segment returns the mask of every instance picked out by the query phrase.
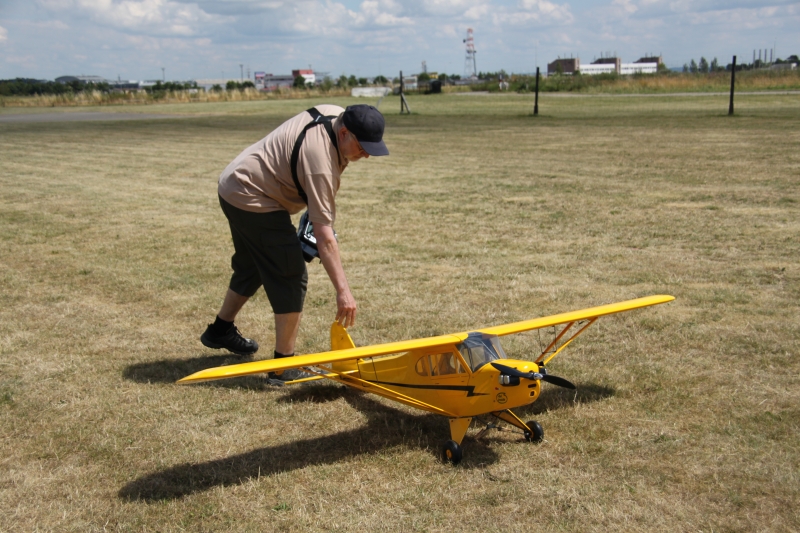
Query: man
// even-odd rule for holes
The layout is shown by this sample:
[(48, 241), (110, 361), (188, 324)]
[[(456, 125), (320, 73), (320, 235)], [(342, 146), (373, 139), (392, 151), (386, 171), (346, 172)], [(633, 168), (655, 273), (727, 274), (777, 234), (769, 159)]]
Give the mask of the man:
[(349, 106), (346, 110), (335, 105), (319, 105), (288, 120), (263, 139), (246, 149), (226, 167), (219, 178), (218, 191), (221, 207), (229, 222), (234, 248), (231, 265), (233, 272), (224, 301), (214, 323), (209, 325), (200, 341), (209, 348), (225, 348), (238, 355), (252, 355), (259, 349), (256, 342), (241, 335), (234, 324), (235, 317), (249, 298), (263, 285), (274, 313), (276, 342), (274, 358), (293, 356), (307, 285), (307, 271), (300, 243), (289, 216), (307, 208), (317, 242), (319, 257), (336, 291), (337, 310), (335, 319), (345, 327), (355, 324), (357, 307), (343, 270), (333, 227), (336, 213), (335, 202), (341, 175), (349, 163), (373, 156), (389, 155), (383, 140), (384, 118), (376, 108), (366, 105)]

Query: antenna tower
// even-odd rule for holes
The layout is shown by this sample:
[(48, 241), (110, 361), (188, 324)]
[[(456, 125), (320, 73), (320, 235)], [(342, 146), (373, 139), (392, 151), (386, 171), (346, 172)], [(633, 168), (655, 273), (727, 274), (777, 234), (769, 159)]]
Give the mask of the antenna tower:
[(474, 47), (473, 32), (473, 28), (468, 28), (466, 37), (463, 41), (466, 46), (466, 50), (464, 70), (464, 78), (477, 78), (477, 73), (475, 56), (476, 52)]

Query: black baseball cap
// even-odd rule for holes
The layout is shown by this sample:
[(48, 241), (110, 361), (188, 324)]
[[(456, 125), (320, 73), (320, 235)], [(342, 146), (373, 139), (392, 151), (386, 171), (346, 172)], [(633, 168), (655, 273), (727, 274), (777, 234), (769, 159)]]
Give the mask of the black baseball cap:
[(343, 123), (347, 130), (353, 133), (364, 151), (371, 156), (380, 156), (389, 155), (388, 149), (382, 140), (385, 124), (384, 118), (380, 112), (373, 106), (362, 104), (357, 105), (348, 106), (343, 114)]

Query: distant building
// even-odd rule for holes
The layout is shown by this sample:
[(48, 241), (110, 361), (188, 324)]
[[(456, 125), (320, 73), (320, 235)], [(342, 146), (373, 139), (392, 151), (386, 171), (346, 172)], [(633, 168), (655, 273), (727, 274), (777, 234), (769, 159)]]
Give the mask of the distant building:
[(414, 91), (418, 89), (418, 78), (415, 74), (411, 76), (404, 76), (402, 81), (404, 90)]
[(634, 62), (636, 63), (622, 63), (620, 67), (620, 74), (624, 75), (641, 74), (654, 74), (658, 72), (658, 63), (655, 62), (647, 63)]
[(600, 63), (594, 62), (591, 64), (583, 65), (580, 70), (581, 74), (586, 75), (611, 74), (619, 73), (618, 72), (616, 63)]
[(559, 58), (548, 64), (547, 71), (548, 75), (559, 73), (566, 74), (573, 74), (576, 72), (581, 70), (580, 59), (578, 58), (569, 58), (561, 59)]
[(620, 57), (602, 57), (594, 61), (590, 64), (581, 64), (580, 59), (576, 58), (557, 59), (548, 64), (548, 75), (559, 73), (571, 75), (578, 71), (583, 75), (614, 74), (623, 75), (657, 73), (659, 64), (663, 64), (663, 59), (659, 56), (657, 57), (645, 57), (641, 58), (634, 63), (622, 63)]
[(657, 66), (663, 64), (663, 57), (661, 56), (645, 56), (634, 62), (637, 63), (656, 63)]
[(120, 92), (138, 91), (144, 87), (143, 82), (135, 80), (110, 80), (109, 84), (112, 90)]
[(264, 82), (265, 78), (268, 75), (264, 72), (255, 72), (254, 75), (254, 82), (256, 89), (261, 90), (263, 90), (264, 86)]
[(85, 75), (75, 76), (66, 75), (55, 79), (56, 83), (61, 83), (63, 84), (78, 81), (82, 83), (93, 83), (97, 84), (102, 83), (107, 83), (110, 81), (100, 76), (88, 75), (90, 76)]
[(293, 70), (292, 75), (293, 79), (301, 75), (305, 80), (306, 84), (315, 84), (316, 78), (313, 70)]
[(294, 83), (295, 75), (277, 75), (267, 74), (264, 79), (262, 91), (272, 91), (284, 88), (291, 88)]
[(621, 63), (621, 59), (618, 57), (602, 57), (592, 62), (592, 64), (600, 65), (604, 65), (609, 64), (614, 65), (615, 70), (619, 71)]

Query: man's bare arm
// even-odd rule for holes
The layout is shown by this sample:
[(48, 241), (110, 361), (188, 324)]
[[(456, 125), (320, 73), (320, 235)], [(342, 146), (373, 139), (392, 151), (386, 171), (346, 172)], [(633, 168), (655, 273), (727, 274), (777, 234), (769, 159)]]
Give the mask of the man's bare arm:
[(337, 309), (336, 320), (343, 326), (347, 328), (355, 324), (357, 303), (351, 293), (341, 262), (338, 246), (331, 226), (315, 225), (314, 230), (321, 261), (337, 293)]

